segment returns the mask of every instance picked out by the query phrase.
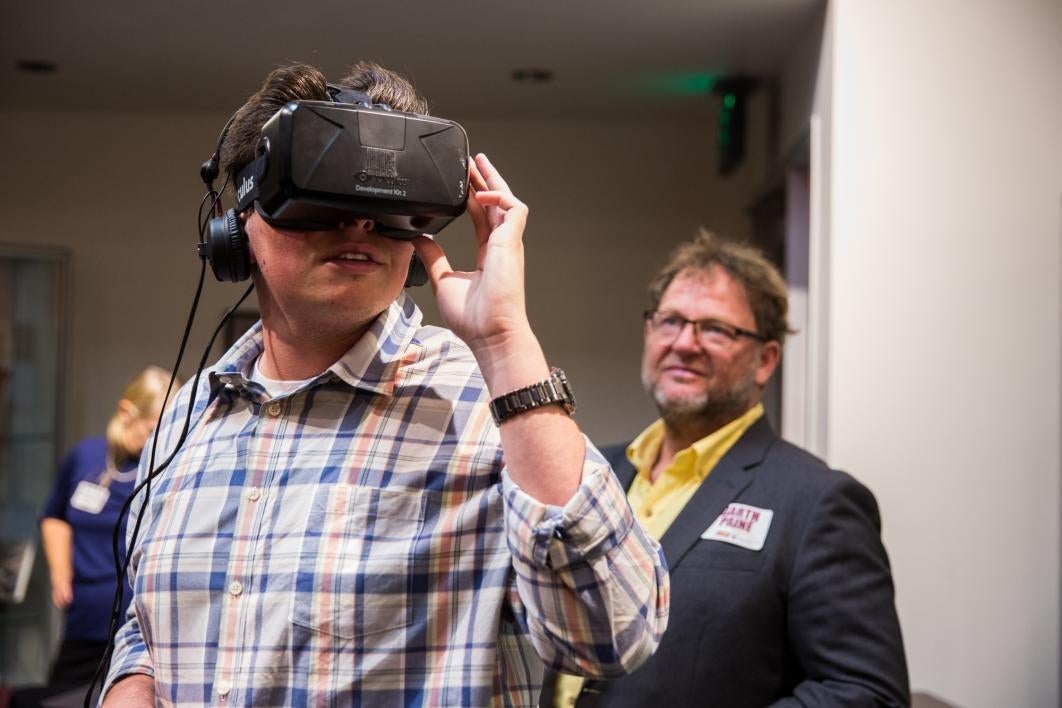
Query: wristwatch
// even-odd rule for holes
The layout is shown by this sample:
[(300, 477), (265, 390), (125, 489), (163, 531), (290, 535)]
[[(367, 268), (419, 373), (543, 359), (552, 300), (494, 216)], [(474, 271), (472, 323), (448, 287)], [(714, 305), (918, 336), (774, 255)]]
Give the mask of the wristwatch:
[(576, 411), (576, 401), (567, 377), (561, 369), (553, 367), (549, 378), (544, 381), (521, 388), (493, 399), (489, 405), (495, 423), (499, 424), (521, 413), (547, 405), (560, 404), (570, 416)]

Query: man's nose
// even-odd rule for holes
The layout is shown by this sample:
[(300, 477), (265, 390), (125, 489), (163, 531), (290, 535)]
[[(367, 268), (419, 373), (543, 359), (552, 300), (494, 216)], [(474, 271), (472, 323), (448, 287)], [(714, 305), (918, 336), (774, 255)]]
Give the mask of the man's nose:
[(341, 229), (354, 228), (366, 232), (370, 232), (374, 230), (375, 226), (374, 220), (366, 218), (359, 218), (346, 222), (342, 222), (340, 225)]
[(671, 345), (672, 349), (683, 351), (698, 351), (703, 350), (695, 322), (686, 321), (676, 336)]

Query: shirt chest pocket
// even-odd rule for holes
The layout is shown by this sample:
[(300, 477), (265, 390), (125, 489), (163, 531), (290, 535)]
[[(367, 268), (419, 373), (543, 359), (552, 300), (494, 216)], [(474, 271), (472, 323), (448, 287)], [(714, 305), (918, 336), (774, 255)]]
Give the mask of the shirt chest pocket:
[(424, 521), (424, 498), (420, 492), (347, 485), (335, 485), (321, 489), (313, 500), (299, 557), (295, 582), (292, 622), (315, 631), (346, 639), (399, 629), (410, 625), (413, 617), (413, 564), (416, 541)]

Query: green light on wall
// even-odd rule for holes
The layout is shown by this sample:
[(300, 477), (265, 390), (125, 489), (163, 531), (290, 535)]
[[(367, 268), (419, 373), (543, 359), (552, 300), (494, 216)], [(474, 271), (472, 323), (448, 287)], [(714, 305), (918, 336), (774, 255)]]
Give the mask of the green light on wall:
[(715, 73), (681, 73), (646, 77), (645, 82), (647, 86), (657, 92), (675, 95), (684, 95), (689, 96), (709, 94), (720, 76)]
[(741, 76), (720, 77), (714, 86), (714, 92), (720, 96), (717, 139), (719, 161), (718, 172), (722, 175), (730, 174), (740, 165), (744, 157), (745, 141), (746, 105), (748, 97), (756, 83), (754, 78)]

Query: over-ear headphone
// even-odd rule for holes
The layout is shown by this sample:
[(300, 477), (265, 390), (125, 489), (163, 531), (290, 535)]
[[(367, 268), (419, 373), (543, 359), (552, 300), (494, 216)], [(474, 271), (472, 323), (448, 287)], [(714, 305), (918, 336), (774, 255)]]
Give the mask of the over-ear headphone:
[[(240, 282), (249, 278), (251, 274), (249, 242), (241, 220), (235, 209), (230, 209), (220, 215), (209, 218), (197, 248), (199, 257), (208, 261), (215, 276), (218, 281)], [(215, 151), (201, 166), (200, 175), (208, 190), (208, 198), (212, 199), (214, 212), (219, 214), (220, 195), (215, 190), (213, 184), (219, 173), (221, 148), (235, 114), (227, 122), (221, 131)]]
[(200, 246), (200, 256), (207, 259), (217, 280), (221, 281), (242, 282), (251, 276), (251, 264), (249, 248), (249, 241), (241, 220), (235, 209), (229, 209), (220, 217), (211, 218), (206, 229), (205, 240)]

